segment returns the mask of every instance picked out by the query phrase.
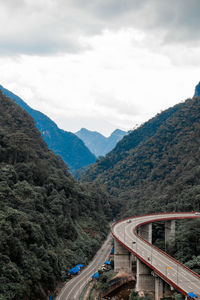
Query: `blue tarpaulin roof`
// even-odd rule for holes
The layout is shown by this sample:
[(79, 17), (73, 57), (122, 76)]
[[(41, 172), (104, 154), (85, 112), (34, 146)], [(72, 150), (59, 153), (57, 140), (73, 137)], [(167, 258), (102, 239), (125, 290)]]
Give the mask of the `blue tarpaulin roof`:
[(99, 278), (99, 273), (97, 272), (93, 274), (92, 277), (93, 278)]
[(197, 298), (197, 294), (196, 296), (193, 292), (189, 292), (191, 293), (188, 293), (188, 296), (192, 298)]
[(104, 264), (109, 265), (110, 265), (110, 261), (108, 260), (104, 262)]
[(75, 266), (81, 268), (85, 266), (83, 264), (79, 264)]
[(78, 273), (80, 269), (80, 267), (76, 267), (78, 266), (74, 267), (68, 272), (69, 275), (73, 275)]

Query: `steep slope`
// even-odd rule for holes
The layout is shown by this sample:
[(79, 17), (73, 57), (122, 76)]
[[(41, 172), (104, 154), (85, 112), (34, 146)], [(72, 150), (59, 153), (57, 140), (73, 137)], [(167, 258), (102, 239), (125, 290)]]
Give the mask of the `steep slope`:
[(109, 215), (109, 203), (105, 194), (98, 190), (91, 190), (89, 186), (78, 184), (69, 173), (64, 162), (50, 151), (35, 126), (33, 119), (23, 110), (0, 92), (0, 284), (0, 290), (1, 300), (24, 299), (47, 299), (49, 292), (53, 293), (56, 283), (64, 279), (65, 271), (78, 263), (87, 263), (97, 250), (108, 229), (105, 213)]
[(136, 214), (146, 212), (164, 211), (189, 210), (195, 210), (200, 208), (200, 106), (200, 98), (194, 98), (194, 100), (190, 99), (167, 110), (158, 115), (127, 136), (117, 145), (115, 149), (104, 158), (100, 159), (97, 163), (88, 170), (83, 179), (90, 181), (99, 182), (103, 184), (113, 197), (116, 208), (115, 213), (122, 213), (126, 215)]
[(73, 171), (79, 168), (86, 166), (95, 162), (96, 158), (79, 138), (75, 134), (59, 129), (57, 125), (49, 118), (44, 114), (31, 108), (20, 98), (8, 90), (0, 86), (0, 90), (4, 93), (3, 94), (8, 96), (18, 104), (32, 116), (35, 122), (37, 127), (42, 134), (46, 143), (47, 143), (48, 147), (56, 153), (54, 154), (60, 155), (66, 163), (71, 171)]
[(118, 129), (114, 130), (108, 138), (108, 145), (109, 151), (107, 152), (110, 152), (123, 137), (128, 134), (128, 132), (120, 130), (121, 129)]
[(125, 157), (129, 155), (129, 151), (136, 148), (141, 144), (145, 142), (147, 139), (151, 138), (167, 119), (172, 115), (178, 110), (178, 106), (174, 106), (174, 107), (167, 109), (139, 127), (139, 128), (131, 132), (127, 135), (118, 143), (114, 149), (103, 158), (99, 159), (98, 162), (91, 167), (84, 176), (85, 180), (92, 181), (104, 174), (111, 172), (111, 171), (119, 161), (122, 161)]
[(103, 156), (104, 156), (114, 148), (118, 141), (120, 141), (127, 133), (127, 132), (117, 129), (108, 137), (106, 137), (98, 132), (94, 131), (91, 131), (84, 128), (81, 129), (81, 130), (75, 133), (85, 144), (96, 157)]
[(99, 132), (93, 131), (88, 130), (84, 128), (82, 128), (82, 129), (75, 133), (85, 144), (96, 157), (101, 156), (104, 151), (104, 146), (106, 142), (106, 137), (105, 137), (101, 134)]
[(200, 81), (196, 86), (195, 88), (195, 92), (194, 97), (199, 97), (200, 95)]

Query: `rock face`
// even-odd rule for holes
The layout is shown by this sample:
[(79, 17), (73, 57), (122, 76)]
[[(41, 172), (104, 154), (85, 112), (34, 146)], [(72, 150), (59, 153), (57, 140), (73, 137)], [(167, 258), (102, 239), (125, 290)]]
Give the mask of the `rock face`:
[(82, 140), (92, 153), (94, 153), (96, 157), (103, 156), (104, 156), (113, 149), (116, 145), (124, 136), (128, 134), (127, 132), (117, 129), (108, 137), (106, 137), (98, 132), (89, 130), (84, 128), (83, 127), (80, 131), (76, 132), (76, 135)]
[(0, 89), (4, 95), (8, 97), (17, 104), (21, 106), (29, 115), (31, 115), (35, 122), (37, 128), (38, 128), (42, 135), (49, 148), (54, 151), (55, 154), (60, 155), (67, 165), (72, 172), (78, 169), (89, 165), (95, 162), (96, 158), (85, 145), (82, 140), (78, 138), (75, 134), (61, 129), (48, 117), (44, 114), (39, 111), (33, 109), (29, 106), (19, 97), (2, 86), (0, 84)]
[(194, 97), (199, 97), (200, 95), (200, 81), (196, 86), (195, 88), (195, 92)]

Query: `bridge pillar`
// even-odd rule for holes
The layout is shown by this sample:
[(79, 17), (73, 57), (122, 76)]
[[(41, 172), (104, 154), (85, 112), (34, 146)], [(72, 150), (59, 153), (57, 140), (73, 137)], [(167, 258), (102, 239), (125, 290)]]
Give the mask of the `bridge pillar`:
[(165, 250), (170, 244), (170, 248), (173, 248), (175, 243), (175, 220), (169, 220), (171, 221), (166, 221), (165, 224)]
[(151, 269), (148, 267), (138, 259), (137, 260), (136, 277), (136, 290), (137, 292), (142, 291), (150, 292), (154, 292), (155, 290), (154, 278), (151, 273)]
[(138, 228), (138, 233), (139, 235), (150, 243), (152, 243), (152, 223), (147, 223), (149, 224), (142, 225), (142, 226)]
[(161, 300), (159, 299), (163, 298), (164, 292), (164, 284), (163, 280), (159, 277), (155, 277), (155, 300)]
[(119, 241), (114, 240), (114, 246), (115, 250), (114, 255), (114, 270), (115, 272), (119, 272), (119, 271), (123, 270), (129, 273), (132, 273), (132, 256), (130, 252), (118, 242)]
[[(151, 273), (151, 269), (148, 267), (138, 259), (137, 258), (136, 267), (136, 290), (137, 292), (142, 291), (150, 292), (154, 292), (155, 290), (154, 278)], [(143, 238), (149, 242), (152, 243), (152, 223), (147, 223), (149, 224), (142, 225), (142, 226), (138, 228), (138, 234)]]

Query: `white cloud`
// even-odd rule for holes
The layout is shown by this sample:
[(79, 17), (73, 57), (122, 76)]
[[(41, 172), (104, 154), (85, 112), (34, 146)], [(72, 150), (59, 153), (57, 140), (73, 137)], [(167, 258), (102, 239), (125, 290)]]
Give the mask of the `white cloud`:
[(9, 0), (0, 2), (0, 38), (1, 42), (0, 51), (0, 55), (21, 55), (19, 54), (38, 55), (68, 53), (75, 53), (81, 51), (85, 51), (85, 47), (81, 44), (80, 39), (87, 37), (92, 37), (98, 34), (105, 30), (117, 30), (131, 28), (144, 31), (148, 34), (152, 35), (156, 35), (157, 39), (164, 44), (173, 43), (177, 44), (192, 43), (199, 43), (200, 39), (200, 31), (199, 33), (200, 20), (199, 16), (200, 4), (199, 0), (170, 0), (166, 1), (152, 0), (100, 0), (96, 1), (80, 0), (43, 0), (39, 1), (31, 0), (19, 0), (13, 1)]
[(43, 112), (56, 121), (61, 128), (72, 131), (77, 131), (79, 126), (108, 133), (115, 128), (129, 129), (151, 117), (161, 110), (165, 109), (184, 99), (193, 95), (194, 86), (199, 82), (200, 20), (198, 13), (200, 6), (199, 0), (179, 0), (175, 1), (143, 0), (99, 0), (95, 1), (81, 0), (43, 0), (39, 1), (27, 0), (8, 1), (0, 2), (0, 62), (1, 68), (0, 83), (23, 98), (30, 106)]

